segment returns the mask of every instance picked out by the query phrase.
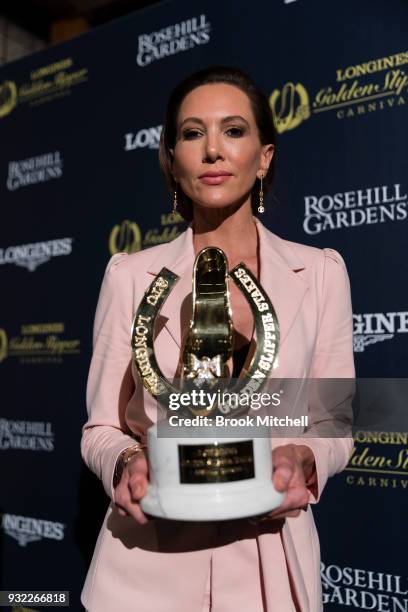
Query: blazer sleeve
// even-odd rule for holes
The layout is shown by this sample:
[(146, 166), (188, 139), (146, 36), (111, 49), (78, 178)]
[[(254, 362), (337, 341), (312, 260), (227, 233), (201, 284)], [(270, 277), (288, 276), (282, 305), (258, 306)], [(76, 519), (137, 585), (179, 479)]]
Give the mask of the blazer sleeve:
[(134, 384), (131, 372), (131, 326), (133, 314), (133, 287), (126, 263), (129, 256), (125, 253), (119, 253), (112, 256), (106, 268), (100, 291), (94, 322), (93, 337), (93, 351), (87, 383), (86, 396), (88, 419), (82, 428), (81, 449), (82, 458), (91, 471), (95, 473), (102, 481), (105, 491), (110, 498), (114, 500), (113, 474), (117, 458), (124, 449), (135, 444), (135, 440), (125, 421), (126, 406), (134, 391)]
[(325, 248), (323, 252), (324, 259), (322, 273), (318, 276), (319, 282), (320, 307), (317, 339), (310, 372), (309, 405), (309, 427), (302, 436), (286, 441), (290, 443), (307, 445), (314, 453), (316, 470), (307, 485), (310, 496), (309, 503), (318, 503), (328, 478), (341, 471), (347, 466), (353, 446), (352, 427), (352, 401), (355, 384), (355, 372), (353, 350), (353, 336), (352, 307), (349, 280), (344, 260), (336, 250)]

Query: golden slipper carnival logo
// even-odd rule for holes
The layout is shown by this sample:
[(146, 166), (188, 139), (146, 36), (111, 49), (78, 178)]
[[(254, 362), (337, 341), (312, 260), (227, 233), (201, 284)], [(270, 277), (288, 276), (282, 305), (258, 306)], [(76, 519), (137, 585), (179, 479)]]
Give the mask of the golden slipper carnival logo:
[(74, 87), (86, 82), (88, 79), (88, 69), (83, 67), (77, 68), (72, 57), (67, 57), (53, 63), (34, 69), (22, 83), (16, 84), (15, 82), (7, 80), (0, 84), (0, 118), (6, 117), (16, 106), (26, 103), (30, 106), (34, 106), (43, 103), (49, 102), (57, 98), (70, 94)]
[(345, 480), (348, 485), (362, 487), (396, 489), (408, 490), (408, 432), (382, 431), (372, 431), (360, 430), (355, 432), (354, 437), (355, 444), (348, 465), (345, 470)]
[(133, 253), (139, 251), (141, 248), (141, 232), (139, 226), (135, 222), (128, 220), (124, 220), (121, 224), (115, 225), (112, 230), (109, 239), (109, 250), (112, 255), (119, 252)]
[(283, 86), (282, 90), (274, 90), (269, 99), (270, 105), (274, 116), (276, 128), (279, 133), (293, 129), (297, 127), (304, 121), (310, 117), (310, 108), (309, 97), (306, 89), (302, 84), (298, 83), (288, 82)]
[(360, 116), (386, 109), (396, 108), (407, 104), (408, 74), (402, 66), (408, 64), (408, 50), (388, 56), (369, 60), (363, 63), (349, 66), (345, 68), (335, 69), (335, 79), (332, 84), (325, 84), (312, 94), (303, 83), (286, 82), (281, 89), (275, 89), (271, 94), (269, 100), (275, 121), (277, 130), (281, 133), (295, 128), (314, 115), (325, 112), (333, 112), (337, 119), (346, 119)]
[(167, 214), (162, 214), (160, 218), (160, 228), (157, 227), (149, 229), (143, 235), (137, 223), (129, 220), (125, 220), (113, 227), (109, 237), (109, 251), (111, 255), (120, 252), (133, 253), (145, 248), (168, 242), (178, 237), (183, 229), (179, 226), (185, 223), (183, 218), (178, 214), (169, 213)]
[(12, 336), (6, 333), (5, 329), (0, 328), (0, 363), (7, 358), (18, 358), (20, 362), (26, 364), (63, 363), (64, 358), (68, 356), (80, 353), (80, 340), (65, 337), (65, 324), (61, 322), (52, 323), (43, 323), (25, 324), (21, 326), (20, 334)]
[(13, 110), (17, 103), (17, 88), (15, 83), (11, 81), (4, 81), (0, 86), (0, 118), (1, 118), (9, 114)]
[(4, 361), (4, 358), (5, 360), (7, 356), (8, 344), (8, 340), (6, 332), (4, 329), (0, 329), (0, 362)]

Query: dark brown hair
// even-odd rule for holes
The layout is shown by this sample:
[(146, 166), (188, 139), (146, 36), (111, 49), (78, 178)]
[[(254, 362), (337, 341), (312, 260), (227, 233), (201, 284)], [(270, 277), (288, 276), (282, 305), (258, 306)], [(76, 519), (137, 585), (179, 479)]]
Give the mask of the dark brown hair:
[[(201, 85), (219, 83), (224, 83), (236, 86), (248, 96), (258, 130), (261, 145), (276, 144), (276, 133), (272, 111), (266, 96), (256, 85), (250, 76), (239, 68), (219, 65), (212, 65), (186, 77), (174, 88), (169, 98), (166, 111), (165, 119), (160, 138), (159, 151), (159, 163), (167, 185), (173, 195), (176, 185), (171, 172), (172, 164), (172, 156), (169, 149), (175, 147), (177, 131), (177, 120), (180, 107), (185, 97), (193, 90)], [(187, 221), (191, 221), (193, 217), (191, 199), (178, 187), (178, 211)], [(265, 196), (272, 184), (275, 172), (274, 155), (263, 181), (263, 189)], [(260, 182), (257, 178), (251, 192), (251, 201), (253, 213), (257, 213), (257, 199), (259, 191)]]

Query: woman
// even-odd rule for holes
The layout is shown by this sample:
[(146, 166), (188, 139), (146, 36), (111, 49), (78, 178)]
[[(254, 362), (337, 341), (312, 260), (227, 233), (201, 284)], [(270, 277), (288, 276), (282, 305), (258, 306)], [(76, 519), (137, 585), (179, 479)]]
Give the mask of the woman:
[[(163, 612), (239, 611), (312, 612), (322, 610), (319, 544), (310, 505), (318, 501), (328, 477), (345, 468), (352, 448), (351, 436), (317, 438), (318, 427), (332, 418), (319, 404), (311, 403), (307, 436), (276, 440), (273, 449), (273, 484), (277, 490), (287, 492), (283, 504), (261, 520), (241, 520), (205, 523), (158, 520), (144, 515), (139, 504), (147, 489), (148, 467), (145, 454), (136, 439), (146, 443), (146, 431), (155, 420), (156, 402), (143, 388), (131, 364), (130, 327), (136, 309), (146, 288), (164, 265), (181, 277), (165, 304), (157, 325), (155, 348), (164, 376), (173, 379), (180, 357), (180, 347), (188, 327), (189, 312), (185, 302), (191, 292), (192, 265), (196, 254), (205, 246), (218, 246), (225, 251), (231, 268), (243, 260), (259, 280), (275, 306), (282, 333), (277, 377), (354, 378), (351, 305), (348, 277), (341, 255), (330, 249), (323, 250), (285, 241), (268, 231), (254, 216), (272, 179), (275, 139), (272, 115), (266, 98), (240, 69), (212, 66), (188, 77), (176, 87), (170, 98), (160, 144), (160, 164), (174, 195), (174, 205), (192, 224), (177, 240), (131, 255), (115, 254), (109, 262), (102, 285), (94, 325), (94, 349), (87, 390), (88, 420), (84, 427), (81, 448), (85, 463), (98, 475), (112, 501), (100, 533), (82, 595), (84, 606), (92, 612), (110, 612), (114, 609)], [(231, 282), (231, 299), (234, 327), (235, 366), (249, 360), (253, 349), (253, 319), (246, 301)], [(343, 414), (342, 424), (349, 424)]]

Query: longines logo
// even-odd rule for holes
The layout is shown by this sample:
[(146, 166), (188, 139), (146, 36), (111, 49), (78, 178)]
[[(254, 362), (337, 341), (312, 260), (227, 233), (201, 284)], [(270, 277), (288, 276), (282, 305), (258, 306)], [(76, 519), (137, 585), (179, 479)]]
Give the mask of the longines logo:
[(169, 213), (161, 215), (160, 222), (162, 228), (153, 228), (148, 230), (143, 237), (139, 226), (134, 222), (129, 220), (125, 220), (120, 224), (113, 227), (109, 237), (109, 251), (111, 255), (120, 252), (133, 253), (147, 247), (168, 242), (176, 238), (181, 233), (179, 225), (184, 223), (184, 219), (178, 214)]
[(56, 323), (42, 323), (26, 324), (21, 326), (20, 335), (9, 337), (4, 329), (0, 328), (0, 363), (6, 359), (15, 357), (19, 359), (21, 363), (28, 364), (34, 364), (55, 363), (62, 364), (64, 357), (80, 353), (80, 339), (69, 339), (65, 337), (65, 324), (61, 322)]
[(308, 195), (304, 197), (305, 207), (305, 214), (303, 224), (303, 228), (306, 233), (313, 235), (324, 231), (384, 223), (390, 221), (403, 221), (407, 219), (408, 213), (408, 196), (405, 190), (401, 190), (401, 185), (398, 183), (390, 186), (386, 185), (365, 188), (332, 194), (314, 195)]
[(51, 64), (36, 69), (31, 72), (28, 80), (19, 85), (12, 81), (5, 81), (0, 84), (0, 118), (7, 116), (16, 106), (26, 103), (30, 106), (33, 106), (50, 101), (70, 93), (74, 87), (88, 80), (88, 68), (75, 69), (72, 57), (67, 57)]
[(333, 564), (328, 565), (322, 562), (320, 568), (323, 591), (323, 604), (331, 603), (344, 606), (349, 606), (355, 609), (396, 612), (408, 610), (408, 588), (407, 577), (388, 573), (360, 568), (348, 567), (343, 567)]
[(67, 238), (69, 237), (42, 242), (32, 243), (23, 245), (6, 247), (5, 249), (0, 248), (0, 265), (11, 264), (26, 268), (31, 272), (35, 271), (37, 267), (49, 261), (54, 257), (66, 255), (70, 255), (72, 251), (72, 246), (73, 238)]
[(38, 156), (18, 161), (13, 161), (9, 162), (8, 170), (7, 187), (8, 191), (15, 191), (22, 187), (26, 187), (33, 184), (45, 182), (49, 180), (62, 178), (63, 170), (63, 163), (60, 151), (54, 151), (56, 152), (43, 154)]
[(394, 338), (395, 334), (408, 333), (408, 311), (400, 312), (376, 313), (353, 314), (353, 343), (355, 352), (362, 352), (370, 345)]
[(345, 480), (348, 485), (360, 487), (399, 489), (408, 490), (408, 432), (368, 431), (361, 430), (354, 433), (354, 447), (348, 465), (345, 469)]
[(54, 450), (54, 435), (50, 422), (22, 421), (17, 421), (5, 419), (0, 419), (0, 450), (18, 450), (41, 451), (50, 452)]
[(178, 53), (186, 51), (200, 45), (207, 44), (210, 40), (211, 24), (207, 21), (205, 13), (197, 17), (193, 17), (178, 23), (166, 27), (158, 31), (139, 35), (138, 40), (138, 45), (137, 64), (143, 68), (153, 62)]
[(4, 513), (1, 517), (1, 527), (6, 534), (16, 540), (20, 546), (25, 547), (28, 543), (45, 539), (60, 541), (64, 538), (64, 532), (65, 526), (63, 523), (50, 521), (36, 518), (22, 516)]
[(303, 83), (286, 82), (281, 89), (275, 89), (271, 94), (269, 100), (274, 116), (277, 129), (280, 133), (293, 129), (312, 116), (324, 112), (333, 112), (338, 119), (357, 117), (373, 112), (405, 105), (407, 101), (408, 74), (400, 66), (408, 63), (408, 50), (381, 58), (370, 60), (364, 63), (336, 70), (336, 83), (332, 85), (325, 85), (311, 95)]
[(141, 148), (158, 149), (159, 147), (160, 137), (162, 129), (162, 125), (158, 126), (140, 130), (135, 134), (131, 132), (125, 134), (125, 145), (124, 147), (125, 151), (129, 151)]

